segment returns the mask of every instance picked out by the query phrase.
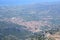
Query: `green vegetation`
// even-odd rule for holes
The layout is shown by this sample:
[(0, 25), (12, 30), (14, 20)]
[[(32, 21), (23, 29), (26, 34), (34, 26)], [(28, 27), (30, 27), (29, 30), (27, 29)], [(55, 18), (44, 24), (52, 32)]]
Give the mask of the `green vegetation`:
[(55, 40), (55, 39), (50, 37), (50, 38), (47, 39), (49, 40)]

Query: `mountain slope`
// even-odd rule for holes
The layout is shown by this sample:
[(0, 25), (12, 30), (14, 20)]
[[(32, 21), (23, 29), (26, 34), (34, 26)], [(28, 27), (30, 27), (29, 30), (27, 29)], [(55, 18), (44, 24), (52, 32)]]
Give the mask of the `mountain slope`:
[[(11, 36), (16, 36), (17, 38), (21, 38), (21, 39), (26, 37), (27, 36), (28, 37), (32, 35), (32, 32), (31, 32), (25, 29), (27, 28), (24, 26), (12, 23), (8, 22), (10, 23), (4, 21), (0, 21), (0, 35), (2, 35), (3, 36), (4, 34), (4, 38), (6, 36), (13, 35)], [(1, 37), (2, 36), (0, 36), (0, 37)]]

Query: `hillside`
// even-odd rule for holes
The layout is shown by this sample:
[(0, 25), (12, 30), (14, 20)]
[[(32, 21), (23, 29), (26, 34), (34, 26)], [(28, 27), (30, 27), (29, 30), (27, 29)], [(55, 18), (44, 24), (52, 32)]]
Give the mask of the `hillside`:
[[(34, 40), (40, 40), (40, 38), (42, 38), (42, 40), (49, 34), (50, 34), (50, 36), (52, 35), (52, 36), (55, 36), (57, 32), (60, 32), (60, 4), (31, 4), (31, 5), (26, 5), (26, 6), (0, 6), (0, 38), (1, 40), (4, 40), (4, 38), (6, 38), (6, 40), (9, 40), (10, 37), (10, 40), (12, 39), (12, 40), (15, 40), (16, 37), (16, 40), (33, 40), (34, 39)], [(43, 39), (42, 36), (44, 36)], [(47, 34), (47, 33), (49, 33)], [(47, 34), (47, 35), (46, 34)], [(3, 38), (3, 39), (2, 39)]]

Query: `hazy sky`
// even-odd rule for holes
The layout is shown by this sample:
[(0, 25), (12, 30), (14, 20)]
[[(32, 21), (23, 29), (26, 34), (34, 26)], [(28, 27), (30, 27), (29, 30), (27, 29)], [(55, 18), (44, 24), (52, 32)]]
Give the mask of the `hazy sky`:
[(35, 3), (47, 2), (59, 2), (60, 0), (0, 0), (0, 5), (22, 5)]

